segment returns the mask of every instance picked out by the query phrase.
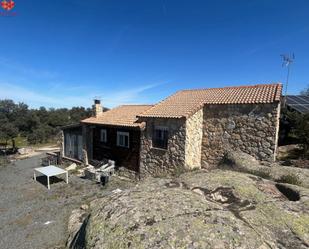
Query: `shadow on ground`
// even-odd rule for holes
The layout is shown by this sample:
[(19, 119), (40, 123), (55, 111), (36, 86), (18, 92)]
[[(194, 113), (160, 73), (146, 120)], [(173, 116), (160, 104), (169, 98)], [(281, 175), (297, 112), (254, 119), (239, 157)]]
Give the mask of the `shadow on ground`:
[[(53, 177), (49, 177), (50, 185), (51, 187), (54, 184), (61, 182), (65, 182), (66, 181), (62, 179), (55, 176), (51, 176)], [(40, 183), (46, 187), (47, 189), (47, 177), (45, 176), (37, 176), (36, 179), (36, 181)]]

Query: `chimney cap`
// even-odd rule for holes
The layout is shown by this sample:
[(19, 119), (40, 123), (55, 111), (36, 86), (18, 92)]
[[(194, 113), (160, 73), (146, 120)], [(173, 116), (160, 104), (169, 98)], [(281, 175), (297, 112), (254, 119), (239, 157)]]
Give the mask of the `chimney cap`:
[(101, 100), (99, 99), (94, 99), (94, 104), (100, 104), (101, 102)]

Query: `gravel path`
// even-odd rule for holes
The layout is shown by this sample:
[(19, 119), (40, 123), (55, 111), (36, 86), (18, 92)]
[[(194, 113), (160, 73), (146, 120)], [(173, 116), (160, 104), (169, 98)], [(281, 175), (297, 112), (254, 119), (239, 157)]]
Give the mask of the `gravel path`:
[(24, 249), (64, 248), (67, 237), (67, 222), (72, 210), (89, 201), (100, 196), (108, 194), (112, 190), (118, 188), (123, 189), (132, 185), (132, 183), (121, 180), (114, 176), (106, 189), (88, 180), (85, 180), (70, 174), (68, 186), (64, 181), (55, 178), (51, 183), (51, 190), (48, 190), (45, 185), (46, 181), (45, 177), (40, 177), (38, 182), (33, 181), (33, 168), (40, 166), (40, 161), (41, 155), (27, 159), (18, 161), (12, 164), (0, 168), (0, 249), (8, 249), (15, 248)]

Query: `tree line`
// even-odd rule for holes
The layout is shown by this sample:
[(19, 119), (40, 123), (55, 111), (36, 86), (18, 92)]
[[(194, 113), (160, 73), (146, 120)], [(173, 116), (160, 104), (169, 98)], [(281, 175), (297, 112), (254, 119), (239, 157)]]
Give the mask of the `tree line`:
[(0, 100), (0, 143), (6, 147), (9, 141), (15, 149), (15, 139), (18, 137), (24, 137), (29, 144), (45, 143), (55, 139), (59, 133), (61, 125), (63, 126), (79, 122), (80, 120), (91, 116), (92, 112), (91, 108), (77, 107), (72, 107), (71, 109), (63, 108), (56, 109), (52, 108), (46, 109), (44, 106), (37, 109), (31, 109), (26, 103), (16, 103), (12, 100), (7, 99), (3, 100)]

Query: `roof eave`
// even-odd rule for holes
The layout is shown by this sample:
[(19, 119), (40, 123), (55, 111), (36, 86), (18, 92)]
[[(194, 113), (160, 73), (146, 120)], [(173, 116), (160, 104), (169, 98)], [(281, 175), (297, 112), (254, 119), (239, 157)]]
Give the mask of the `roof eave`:
[(166, 116), (160, 115), (162, 116), (158, 115), (145, 115), (141, 116), (136, 116), (139, 118), (156, 118), (171, 119), (179, 119), (186, 118), (186, 116)]
[(143, 129), (143, 126), (145, 126), (141, 123), (137, 125), (133, 125), (117, 124), (104, 123), (87, 121), (83, 121), (82, 123), (90, 125), (100, 125), (104, 126), (117, 127), (123, 127), (128, 128), (139, 129)]
[(79, 123), (78, 123), (67, 125), (60, 127), (60, 130), (64, 130), (67, 129), (80, 127), (82, 125), (80, 121)]

